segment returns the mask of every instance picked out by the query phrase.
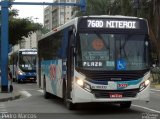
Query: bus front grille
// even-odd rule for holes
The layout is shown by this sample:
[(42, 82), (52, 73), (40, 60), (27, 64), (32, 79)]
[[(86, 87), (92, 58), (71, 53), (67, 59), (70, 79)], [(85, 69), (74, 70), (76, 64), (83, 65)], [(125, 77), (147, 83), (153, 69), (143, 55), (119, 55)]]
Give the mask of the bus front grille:
[(127, 98), (132, 97), (136, 97), (138, 92), (139, 92), (139, 89), (134, 89), (130, 90), (119, 90), (121, 91), (117, 90), (112, 90), (114, 91), (110, 90), (105, 91), (107, 90), (92, 90), (92, 92), (95, 96), (97, 98), (110, 98), (110, 95), (113, 94), (121, 94), (122, 96), (122, 98), (126, 98), (129, 97)]
[(117, 79), (122, 81), (133, 80), (137, 80), (143, 77), (145, 73), (149, 71), (149, 70), (133, 71), (101, 71), (91, 70), (87, 70), (79, 68), (75, 69), (79, 72), (80, 72), (85, 75), (88, 79), (97, 80), (97, 81), (100, 80), (112, 81), (117, 80)]

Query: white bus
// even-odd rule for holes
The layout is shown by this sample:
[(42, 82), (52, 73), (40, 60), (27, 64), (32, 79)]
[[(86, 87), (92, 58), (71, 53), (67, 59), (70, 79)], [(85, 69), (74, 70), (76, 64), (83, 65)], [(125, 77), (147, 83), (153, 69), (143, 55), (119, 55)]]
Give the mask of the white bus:
[(38, 85), (44, 90), (44, 94), (45, 98), (49, 98), (51, 94), (59, 97), (64, 99), (68, 108), (73, 110), (77, 104), (81, 103), (100, 102), (119, 103), (121, 107), (126, 108), (130, 108), (132, 101), (139, 100), (148, 102), (149, 100), (150, 80), (149, 82), (150, 72), (150, 51), (149, 53), (150, 45), (148, 31), (148, 25), (146, 20), (142, 18), (122, 16), (108, 16), (105, 15), (101, 16), (86, 16), (75, 18), (63, 25), (57, 28), (43, 36), (38, 42)]
[(37, 49), (19, 49), (19, 50), (10, 54), (10, 68), (13, 75), (13, 80), (14, 80), (19, 83), (22, 82), (24, 82), (28, 80), (29, 81), (36, 81), (37, 77), (36, 79), (36, 61), (37, 53)]

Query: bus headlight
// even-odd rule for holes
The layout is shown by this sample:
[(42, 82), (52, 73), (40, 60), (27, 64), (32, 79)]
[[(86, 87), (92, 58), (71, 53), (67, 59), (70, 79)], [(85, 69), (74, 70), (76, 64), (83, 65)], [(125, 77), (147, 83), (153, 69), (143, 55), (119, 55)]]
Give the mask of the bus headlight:
[(83, 87), (84, 83), (85, 82), (81, 79), (79, 78), (76, 78), (76, 82), (79, 86)]
[(144, 90), (150, 83), (150, 81), (148, 80), (146, 80), (140, 84), (140, 91)]
[(79, 86), (88, 91), (91, 92), (91, 87), (88, 83), (84, 82), (84, 80), (80, 78), (76, 77), (74, 78), (76, 78), (76, 82)]
[(20, 70), (18, 70), (18, 74), (21, 75), (25, 74)]

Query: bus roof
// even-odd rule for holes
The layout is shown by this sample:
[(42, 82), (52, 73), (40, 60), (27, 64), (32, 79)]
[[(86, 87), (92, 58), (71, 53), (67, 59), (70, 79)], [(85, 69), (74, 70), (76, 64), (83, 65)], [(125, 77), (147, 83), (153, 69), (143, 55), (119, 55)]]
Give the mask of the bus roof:
[(75, 25), (76, 28), (77, 26), (76, 25), (78, 21), (79, 18), (109, 18), (113, 19), (111, 18), (115, 19), (113, 18), (122, 19), (126, 19), (141, 20), (145, 20), (147, 19), (132, 16), (128, 16), (116, 15), (91, 15), (89, 16), (84, 16), (76, 17), (73, 19), (72, 19), (64, 24), (54, 29), (47, 33), (42, 36), (41, 36), (40, 40), (41, 40), (57, 32), (62, 30), (63, 29), (73, 25)]
[(122, 19), (120, 18), (127, 19), (140, 19), (141, 20), (145, 18), (133, 17), (135, 16), (130, 16), (116, 15), (92, 15), (90, 16), (83, 16), (83, 18), (95, 17), (96, 18), (118, 18)]

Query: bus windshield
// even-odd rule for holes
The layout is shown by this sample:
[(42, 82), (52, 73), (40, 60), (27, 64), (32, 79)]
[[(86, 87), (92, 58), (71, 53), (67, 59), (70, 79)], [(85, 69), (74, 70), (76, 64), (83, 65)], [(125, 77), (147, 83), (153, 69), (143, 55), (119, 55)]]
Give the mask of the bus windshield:
[(149, 67), (148, 50), (149, 44), (147, 40), (146, 35), (128, 34), (115, 34), (87, 33), (80, 33), (79, 36), (79, 42), (77, 47), (78, 47), (77, 65), (78, 67), (85, 68), (91, 70), (137, 70), (141, 70), (148, 69)]
[(28, 71), (32, 70), (36, 70), (36, 56), (34, 55), (20, 55), (19, 60), (19, 67), (23, 70), (27, 71), (28, 69)]

